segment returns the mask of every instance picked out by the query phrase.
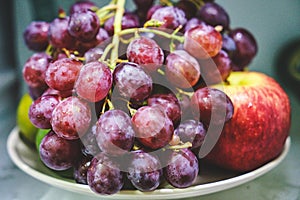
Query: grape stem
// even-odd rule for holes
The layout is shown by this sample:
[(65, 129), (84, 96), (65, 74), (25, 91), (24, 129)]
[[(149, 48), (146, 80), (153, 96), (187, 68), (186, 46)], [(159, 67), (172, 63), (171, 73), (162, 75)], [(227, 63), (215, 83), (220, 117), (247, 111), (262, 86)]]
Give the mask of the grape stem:
[(176, 150), (187, 148), (188, 148), (192, 147), (192, 143), (191, 142), (187, 142), (185, 143), (177, 145), (169, 146), (168, 145), (167, 149)]

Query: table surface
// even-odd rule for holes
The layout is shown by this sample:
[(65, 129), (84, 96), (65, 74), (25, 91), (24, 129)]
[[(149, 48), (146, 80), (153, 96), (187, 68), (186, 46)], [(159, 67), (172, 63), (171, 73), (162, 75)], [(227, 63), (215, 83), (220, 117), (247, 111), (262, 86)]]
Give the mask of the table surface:
[[(300, 147), (299, 124), (299, 117), (300, 109), (299, 102), (291, 96), (291, 100), (293, 109), (292, 118), (292, 128), (290, 134), (292, 142), (290, 150), (285, 160), (274, 169), (266, 174), (252, 181), (231, 189), (199, 197), (189, 198), (187, 199), (200, 199), (204, 200), (213, 199), (220, 199), (224, 200), (228, 199), (233, 200), (237, 199), (274, 200), (293, 200), (300, 199), (300, 157), (299, 159)], [(1, 131), (0, 138), (0, 155), (1, 159), (0, 164), (0, 192), (2, 200), (37, 200), (35, 199), (44, 200), (52, 199), (79, 200), (83, 199), (88, 200), (102, 200), (101, 196), (98, 198), (94, 198), (89, 196), (85, 196), (56, 188), (48, 185), (33, 178), (23, 172), (14, 165), (7, 154), (6, 145), (7, 138), (15, 123), (14, 114), (11, 114), (0, 122)]]

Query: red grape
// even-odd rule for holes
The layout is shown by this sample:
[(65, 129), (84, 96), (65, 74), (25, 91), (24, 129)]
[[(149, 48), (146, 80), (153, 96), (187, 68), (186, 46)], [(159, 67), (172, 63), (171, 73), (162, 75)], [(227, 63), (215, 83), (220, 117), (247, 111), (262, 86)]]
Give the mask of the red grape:
[(91, 10), (94, 7), (96, 7), (95, 3), (91, 1), (85, 0), (81, 0), (79, 1), (78, 1), (71, 5), (69, 11), (70, 15), (74, 14), (72, 13), (82, 12), (87, 10)]
[(40, 21), (33, 21), (28, 25), (23, 33), (23, 36), (25, 43), (30, 50), (37, 51), (44, 51), (47, 47), (49, 43), (48, 40), (49, 23), (48, 22)]

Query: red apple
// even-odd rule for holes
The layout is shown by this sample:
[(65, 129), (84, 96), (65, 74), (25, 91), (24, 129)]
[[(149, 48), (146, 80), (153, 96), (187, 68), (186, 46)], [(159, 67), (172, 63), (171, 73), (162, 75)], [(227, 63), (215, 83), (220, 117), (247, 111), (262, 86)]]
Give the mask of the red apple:
[(291, 119), (291, 111), (289, 98), (285, 92), (277, 82), (272, 78), (260, 72), (232, 72), (228, 79), (229, 84), (215, 87), (222, 89), (232, 100), (234, 107), (234, 114), (232, 119), (226, 123), (219, 139), (213, 150), (204, 158), (212, 163), (227, 169), (244, 172), (256, 169), (275, 158), (282, 152), (286, 139), (289, 134)]

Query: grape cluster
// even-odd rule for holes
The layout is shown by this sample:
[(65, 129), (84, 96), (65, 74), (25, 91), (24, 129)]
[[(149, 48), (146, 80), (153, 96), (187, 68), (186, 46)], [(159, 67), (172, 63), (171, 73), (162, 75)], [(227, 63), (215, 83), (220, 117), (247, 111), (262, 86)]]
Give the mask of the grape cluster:
[(69, 13), (59, 9), (59, 16), (50, 22), (35, 21), (28, 25), (24, 33), (24, 39), (28, 48), (34, 52), (24, 65), (23, 76), (33, 101), (28, 114), (32, 123), (40, 129), (49, 129), (49, 133), (43, 138), (38, 150), (42, 161), (48, 167), (54, 170), (74, 169), (74, 180), (78, 183), (88, 185), (95, 192), (101, 194), (113, 194), (124, 188), (132, 187), (142, 191), (152, 191), (167, 182), (174, 187), (183, 188), (191, 186), (199, 174), (200, 159), (194, 150), (199, 149), (206, 140), (209, 126), (222, 126), (232, 118), (234, 110), (231, 100), (223, 91), (212, 88), (211, 85), (225, 82), (232, 70), (244, 70), (257, 53), (257, 44), (251, 33), (243, 28), (231, 29), (228, 13), (217, 2), (200, 0), (196, 1), (182, 0), (174, 2), (165, 0), (155, 5), (153, 0), (134, 0), (137, 9), (133, 12), (125, 11), (119, 6), (124, 6), (124, 0), (118, 0), (100, 8), (92, 1), (78, 1), (70, 7)]

